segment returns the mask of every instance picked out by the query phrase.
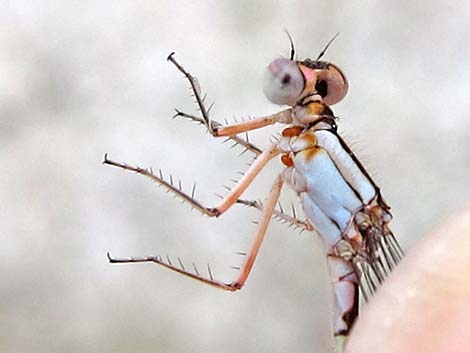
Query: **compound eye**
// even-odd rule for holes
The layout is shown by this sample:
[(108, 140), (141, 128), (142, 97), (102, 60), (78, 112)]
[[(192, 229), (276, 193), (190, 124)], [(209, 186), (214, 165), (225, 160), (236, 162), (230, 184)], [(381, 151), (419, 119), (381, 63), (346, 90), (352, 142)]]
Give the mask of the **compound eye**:
[(283, 58), (278, 58), (272, 62), (268, 67), (264, 77), (263, 90), (267, 98), (272, 102), (279, 105), (295, 105), (304, 88), (305, 81), (303, 76), (295, 61)]
[(323, 98), (323, 102), (328, 105), (332, 105), (338, 102), (343, 99), (346, 95), (348, 90), (348, 82), (346, 78), (339, 68), (332, 64), (328, 64), (327, 68), (319, 72), (317, 78), (316, 85), (316, 89), (320, 94)]

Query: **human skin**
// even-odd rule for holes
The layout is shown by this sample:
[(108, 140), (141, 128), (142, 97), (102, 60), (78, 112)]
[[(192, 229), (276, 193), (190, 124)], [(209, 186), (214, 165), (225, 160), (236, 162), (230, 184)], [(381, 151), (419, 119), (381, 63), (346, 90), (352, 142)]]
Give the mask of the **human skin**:
[(414, 246), (363, 310), (353, 330), (344, 353), (417, 353), (421, 352), (432, 353), (470, 353), (470, 210), (467, 210), (427, 235)]

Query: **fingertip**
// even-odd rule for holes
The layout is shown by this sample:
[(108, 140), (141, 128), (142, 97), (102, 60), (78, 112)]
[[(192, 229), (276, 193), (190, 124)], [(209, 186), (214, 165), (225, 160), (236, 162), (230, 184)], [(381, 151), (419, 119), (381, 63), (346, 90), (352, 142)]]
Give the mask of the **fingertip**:
[(425, 352), (429, 353), (440, 352), (451, 353), (470, 352), (470, 336), (467, 332), (470, 327), (470, 307), (467, 302), (470, 295), (470, 282), (468, 272), (470, 268), (470, 210), (466, 210), (423, 238), (411, 249), (402, 262), (390, 276), (364, 309), (355, 326), (344, 352), (351, 353), (374, 352), (388, 353)]

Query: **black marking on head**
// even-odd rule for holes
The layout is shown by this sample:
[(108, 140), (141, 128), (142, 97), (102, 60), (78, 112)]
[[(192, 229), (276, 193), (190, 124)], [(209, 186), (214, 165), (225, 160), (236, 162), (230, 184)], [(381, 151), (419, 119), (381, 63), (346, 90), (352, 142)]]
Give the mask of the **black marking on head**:
[(316, 90), (319, 95), (323, 98), (325, 98), (328, 94), (328, 86), (326, 81), (324, 80), (320, 80), (316, 82), (315, 87)]
[(300, 62), (300, 63), (307, 67), (315, 70), (318, 69), (318, 70), (327, 69), (329, 65), (329, 63), (324, 61), (313, 60), (308, 58), (306, 59)]

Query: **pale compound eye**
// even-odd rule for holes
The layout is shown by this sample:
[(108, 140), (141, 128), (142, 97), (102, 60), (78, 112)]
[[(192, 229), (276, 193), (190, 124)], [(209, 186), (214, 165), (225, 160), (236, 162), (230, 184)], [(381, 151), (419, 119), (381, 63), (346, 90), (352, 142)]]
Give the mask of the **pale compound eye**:
[(315, 86), (316, 91), (322, 96), (324, 103), (328, 105), (332, 105), (338, 102), (343, 99), (346, 95), (348, 90), (348, 83), (346, 78), (339, 68), (332, 64), (328, 64), (326, 68), (318, 71), (317, 80)]
[(283, 58), (278, 58), (272, 62), (268, 67), (264, 77), (263, 89), (266, 96), (273, 103), (280, 105), (295, 105), (303, 90), (305, 85), (305, 80), (295, 61)]

